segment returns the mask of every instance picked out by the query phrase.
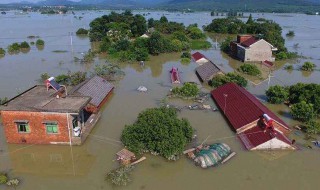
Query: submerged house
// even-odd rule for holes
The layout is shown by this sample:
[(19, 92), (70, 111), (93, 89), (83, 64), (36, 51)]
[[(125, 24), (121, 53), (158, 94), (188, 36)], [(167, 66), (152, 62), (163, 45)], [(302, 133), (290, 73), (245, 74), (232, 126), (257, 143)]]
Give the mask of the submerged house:
[(221, 111), (225, 116), (243, 144), (248, 150), (280, 149), (295, 149), (291, 141), (287, 137), (290, 131), (290, 130), (286, 123), (283, 121), (265, 106), (255, 97), (245, 89), (233, 83), (229, 83), (219, 87), (211, 92), (212, 97), (220, 108)]
[(272, 52), (278, 50), (274, 46), (265, 40), (251, 35), (238, 35), (237, 37), (237, 41), (234, 41), (230, 43), (231, 54), (235, 57), (244, 62), (254, 62), (269, 61), (273, 62), (276, 59), (272, 56)]
[(201, 65), (195, 69), (197, 75), (201, 81), (202, 82), (208, 82), (214, 77), (218, 75), (224, 75), (224, 74), (220, 68), (215, 64), (213, 62), (209, 61)]
[(209, 58), (208, 60), (204, 55), (199, 52), (195, 52), (197, 53), (192, 54), (192, 59), (197, 63), (201, 65), (204, 63), (209, 62)]
[(67, 144), (78, 145), (82, 144), (98, 120), (100, 116), (99, 110), (104, 102), (106, 101), (112, 91), (113, 86), (103, 79), (99, 77), (94, 77), (76, 87), (68, 94), (67, 89), (55, 82), (53, 76), (46, 81), (46, 85), (36, 85), (7, 101), (0, 109), (6, 139), (8, 143), (45, 144)]

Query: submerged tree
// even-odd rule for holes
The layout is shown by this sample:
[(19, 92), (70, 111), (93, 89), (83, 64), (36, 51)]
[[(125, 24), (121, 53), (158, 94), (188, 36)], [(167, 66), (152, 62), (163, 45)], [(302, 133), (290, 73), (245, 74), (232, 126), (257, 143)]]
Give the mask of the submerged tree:
[(288, 101), (289, 94), (288, 89), (284, 87), (277, 85), (273, 86), (271, 86), (266, 92), (266, 97), (267, 95), (268, 102), (275, 104), (279, 104), (284, 103), (287, 99)]
[(126, 186), (130, 181), (131, 183), (130, 174), (134, 168), (134, 167), (130, 165), (128, 166), (123, 166), (117, 169), (111, 171), (107, 173), (107, 174), (105, 179), (109, 181), (114, 185), (121, 186)]
[(184, 149), (187, 143), (190, 142), (193, 134), (193, 130), (189, 122), (185, 119), (178, 119), (177, 115), (177, 111), (173, 108), (160, 107), (162, 108), (151, 108), (144, 111), (140, 113), (137, 120), (134, 124), (126, 126), (124, 130), (122, 131), (121, 140), (126, 147), (130, 150), (136, 153), (151, 152), (155, 154), (158, 154), (168, 159), (173, 160), (177, 159)]
[(291, 113), (294, 119), (304, 122), (310, 121), (314, 116), (314, 109), (312, 104), (308, 103), (304, 102), (306, 101), (302, 101), (299, 103), (293, 104), (291, 108)]

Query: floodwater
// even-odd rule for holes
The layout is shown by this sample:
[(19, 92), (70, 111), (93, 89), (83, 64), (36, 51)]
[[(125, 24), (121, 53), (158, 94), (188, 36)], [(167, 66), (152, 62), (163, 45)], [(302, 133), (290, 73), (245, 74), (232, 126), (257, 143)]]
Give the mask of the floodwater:
[[(227, 143), (238, 155), (224, 165), (204, 170), (194, 166), (192, 162), (183, 157), (176, 162), (169, 162), (159, 157), (146, 155), (147, 160), (139, 164), (132, 173), (132, 183), (126, 187), (116, 188), (104, 180), (105, 174), (118, 166), (114, 154), (122, 148), (119, 138), (125, 125), (133, 123), (139, 112), (147, 108), (159, 106), (171, 87), (168, 73), (172, 66), (179, 67), (183, 81), (198, 81), (193, 71), (197, 65), (193, 63), (182, 65), (179, 61), (179, 54), (169, 54), (151, 58), (143, 68), (137, 64), (121, 64), (126, 74), (124, 78), (116, 84), (116, 88), (110, 100), (102, 109), (103, 114), (100, 120), (85, 143), (81, 146), (76, 147), (48, 145), (9, 145), (5, 143), (4, 135), (2, 129), (0, 133), (0, 171), (9, 172), (9, 176), (19, 178), (21, 183), (18, 189), (28, 190), (75, 189), (81, 190), (120, 189), (152, 189), (156, 190), (171, 189), (259, 189), (263, 190), (276, 189), (316, 189), (320, 186), (319, 177), (320, 152), (316, 149), (311, 150), (304, 148), (303, 135), (296, 133), (291, 136), (297, 139), (301, 150), (295, 151), (282, 151), (250, 152), (245, 150), (228, 125), (220, 112), (193, 111), (183, 110), (178, 116), (188, 118), (201, 142), (209, 136), (207, 143), (222, 142)], [(88, 38), (70, 37), (70, 32), (74, 32), (80, 27), (88, 28), (91, 20), (108, 12), (104, 12), (76, 12), (76, 17), (83, 16), (81, 20), (74, 18), (74, 15), (53, 15), (49, 16), (32, 13), (25, 15), (18, 15), (13, 12), (0, 16), (1, 29), (0, 47), (5, 47), (12, 42), (31, 41), (26, 38), (31, 35), (40, 36), (46, 43), (43, 50), (38, 50), (34, 45), (28, 53), (20, 53), (16, 55), (7, 55), (0, 59), (0, 97), (12, 97), (23, 90), (37, 83), (41, 73), (48, 72), (51, 76), (72, 71), (86, 71), (90, 73), (94, 64), (103, 64), (106, 60), (98, 57), (93, 64), (82, 64), (74, 62), (74, 57), (81, 57), (91, 46)], [(316, 71), (310, 74), (296, 70), (289, 72), (282, 69), (284, 64), (293, 64), (296, 69), (305, 61), (310, 59), (320, 68), (320, 34), (319, 17), (293, 14), (253, 14), (254, 18), (262, 17), (275, 20), (283, 27), (283, 35), (289, 30), (294, 30), (296, 36), (286, 42), (287, 48), (309, 58), (280, 63), (272, 74), (271, 85), (277, 84), (288, 85), (298, 82), (320, 82), (320, 72)], [(160, 12), (152, 12), (147, 17), (153, 17), (157, 19), (164, 14), (170, 20), (181, 22), (188, 24), (196, 23), (200, 26), (210, 23), (213, 18), (209, 13), (192, 13), (188, 14)], [(239, 62), (232, 60), (218, 50), (214, 48), (202, 52), (216, 63), (226, 72), (233, 71)], [(285, 106), (267, 105), (274, 111), (280, 115), (290, 126), (296, 124), (291, 119)], [(248, 88), (253, 94), (262, 99), (267, 86), (267, 80), (257, 86), (250, 84)], [(148, 93), (140, 94), (134, 89), (143, 84), (149, 89)], [(172, 100), (169, 102), (180, 105), (190, 105), (189, 101)], [(55, 53), (56, 50), (67, 51), (63, 53)], [(294, 48), (294, 44), (298, 44), (298, 48)], [(214, 37), (211, 42), (216, 43)], [(208, 87), (202, 89), (207, 92)], [(211, 99), (210, 104), (215, 106)]]

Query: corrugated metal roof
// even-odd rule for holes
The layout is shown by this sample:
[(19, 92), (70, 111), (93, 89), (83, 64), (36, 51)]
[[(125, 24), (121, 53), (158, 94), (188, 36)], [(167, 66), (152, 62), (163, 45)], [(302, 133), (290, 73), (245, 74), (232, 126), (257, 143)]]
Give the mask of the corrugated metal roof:
[(95, 106), (99, 106), (107, 95), (111, 92), (114, 87), (113, 85), (104, 79), (98, 76), (94, 76), (87, 81), (75, 91), (75, 93), (80, 93), (81, 95), (88, 96), (92, 98), (90, 102), (92, 104)]
[[(287, 144), (291, 145), (291, 143), (289, 139), (282, 134), (274, 130), (274, 131), (269, 130), (269, 128), (266, 132), (265, 130), (258, 126), (256, 126), (252, 128), (247, 130), (240, 134), (239, 133), (239, 137), (242, 142), (247, 149), (250, 150), (262, 144), (272, 140), (272, 139), (276, 138), (281, 141)], [(273, 147), (276, 148), (281, 148), (279, 147)]]
[(288, 126), (277, 116), (265, 106), (256, 98), (250, 93), (243, 88), (233, 83), (229, 83), (219, 87), (211, 92), (212, 96), (218, 105), (229, 121), (232, 126), (235, 130), (239, 129), (244, 126), (255, 121), (264, 114), (268, 114), (271, 118), (278, 122), (282, 124), (284, 128), (288, 129)]
[(200, 77), (202, 81), (207, 81), (211, 80), (212, 77), (216, 75), (220, 72), (222, 72), (220, 68), (210, 61), (211, 62), (207, 62), (200, 66), (196, 68), (196, 71), (199, 76)]

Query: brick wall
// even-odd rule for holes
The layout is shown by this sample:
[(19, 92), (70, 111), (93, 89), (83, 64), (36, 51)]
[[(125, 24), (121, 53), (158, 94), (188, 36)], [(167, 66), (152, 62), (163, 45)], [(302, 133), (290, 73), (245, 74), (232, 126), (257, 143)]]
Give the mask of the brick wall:
[[(69, 134), (67, 124), (67, 115), (64, 113), (56, 113), (34, 112), (12, 111), (2, 111), (1, 114), (4, 129), (6, 137), (8, 143), (13, 143), (20, 144), (24, 143), (29, 144), (40, 144), (69, 143)], [(17, 124), (14, 122), (17, 120), (25, 120), (29, 121), (30, 133), (19, 133), (18, 131)], [(43, 121), (56, 121), (58, 124), (58, 134), (47, 134), (46, 127)], [(72, 119), (69, 117), (69, 121)], [(72, 128), (72, 125), (69, 126)]]

